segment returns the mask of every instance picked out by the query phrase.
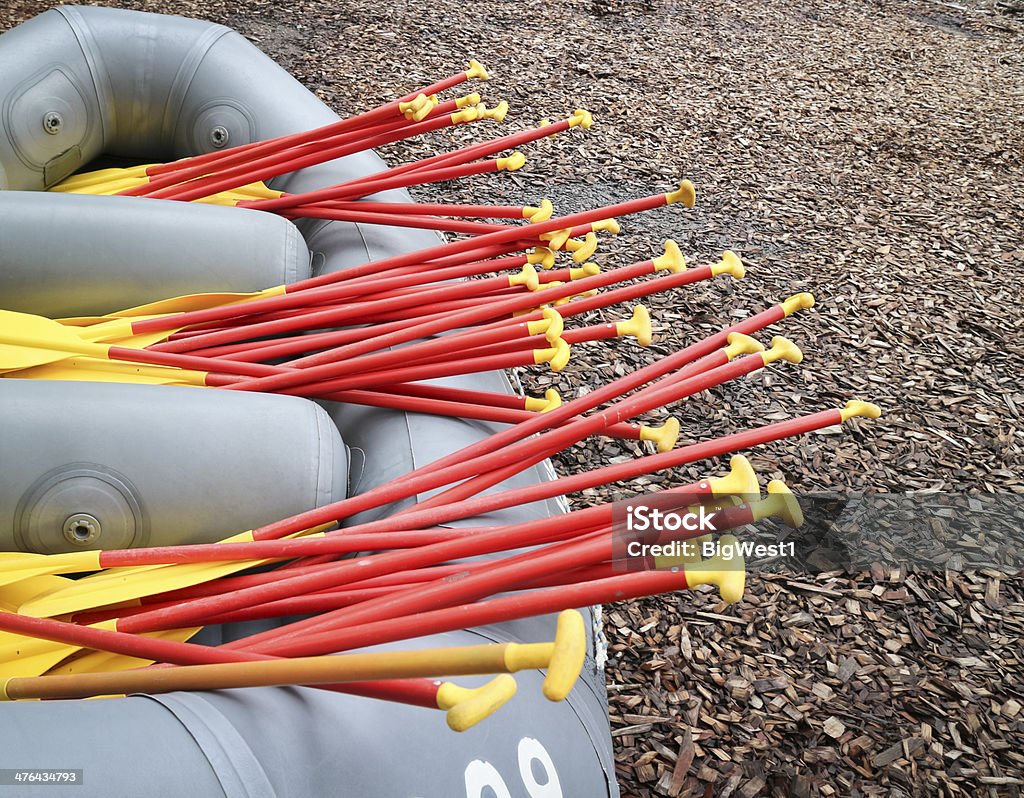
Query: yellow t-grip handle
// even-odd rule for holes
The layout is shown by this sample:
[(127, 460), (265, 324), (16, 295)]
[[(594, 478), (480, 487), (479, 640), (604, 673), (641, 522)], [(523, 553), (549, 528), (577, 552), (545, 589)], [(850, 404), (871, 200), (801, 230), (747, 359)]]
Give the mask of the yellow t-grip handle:
[(549, 199), (542, 199), (539, 207), (527, 206), (523, 208), (523, 218), (528, 218), (531, 224), (543, 222), (549, 220), (553, 214), (553, 205)]
[(538, 290), (540, 285), (539, 278), (535, 268), (532, 264), (528, 263), (522, 267), (520, 272), (513, 274), (508, 277), (508, 283), (510, 287), (521, 285), (526, 286), (529, 290), (534, 291)]
[(504, 121), (509, 111), (509, 105), (507, 101), (502, 100), (495, 107), (488, 109), (484, 108), (481, 118), (497, 121), (499, 123)]
[(641, 425), (640, 440), (656, 442), (656, 450), (660, 453), (671, 451), (675, 446), (680, 434), (680, 421), (674, 417), (670, 417), (660, 426)]
[(811, 309), (815, 304), (815, 299), (812, 293), (806, 292), (801, 292), (788, 298), (781, 303), (783, 309), (786, 317), (790, 316), (797, 311), (803, 309)]
[(558, 615), (553, 653), (548, 664), (548, 672), (543, 684), (543, 694), (551, 701), (563, 701), (571, 691), (581, 673), (586, 653), (586, 632), (583, 616), (576, 610), (565, 610)]
[(759, 341), (745, 334), (733, 332), (727, 336), (727, 345), (725, 348), (726, 355), (730, 361), (741, 355), (763, 352), (765, 348)]
[(497, 167), (499, 171), (516, 171), (520, 169), (525, 165), (526, 157), (522, 152), (516, 151), (507, 157), (496, 159)]
[(772, 480), (767, 485), (768, 496), (750, 504), (752, 517), (755, 521), (770, 517), (778, 517), (790, 527), (797, 528), (803, 524), (804, 518), (798, 501), (787, 485), (782, 480)]
[(570, 267), (569, 270), (570, 280), (576, 280), (591, 276), (594, 276), (600, 273), (601, 269), (596, 263), (587, 263), (579, 267)]
[(593, 118), (591, 113), (584, 109), (576, 109), (568, 120), (569, 128), (579, 126), (585, 129), (589, 129), (593, 123)]
[(802, 361), (803, 355), (798, 346), (784, 336), (776, 336), (771, 339), (771, 348), (765, 351), (760, 353), (764, 363), (766, 365), (779, 360), (784, 360), (791, 363), (798, 364)]
[(878, 418), (882, 415), (882, 411), (880, 407), (872, 403), (860, 400), (850, 400), (846, 404), (840, 411), (842, 419), (845, 422), (852, 418), (859, 417), (869, 418), (873, 419)]
[(534, 361), (537, 365), (546, 361), (554, 372), (560, 372), (568, 363), (571, 355), (570, 346), (563, 338), (558, 338), (550, 348), (534, 350)]
[(573, 262), (581, 263), (591, 257), (596, 251), (598, 244), (597, 235), (593, 232), (589, 232), (585, 236), (583, 241), (570, 238), (565, 243), (565, 249), (572, 253)]
[(742, 455), (734, 455), (730, 460), (730, 473), (723, 477), (712, 478), (707, 480), (713, 496), (725, 496), (760, 495), (760, 488), (756, 474), (748, 459)]
[(539, 265), (546, 270), (550, 269), (554, 266), (555, 258), (554, 252), (550, 248), (538, 246), (532, 252), (527, 255), (527, 262), (534, 265)]
[(544, 334), (550, 344), (555, 345), (560, 338), (564, 330), (564, 320), (561, 314), (555, 309), (549, 307), (542, 310), (542, 319), (527, 323), (527, 330), (532, 335)]
[(551, 702), (564, 700), (578, 679), (583, 667), (586, 650), (586, 631), (583, 616), (576, 610), (564, 610), (558, 616), (555, 640), (549, 643), (525, 644), (509, 643), (505, 649), (504, 662), (506, 669), (510, 672), (532, 669), (547, 669), (542, 691)]
[(482, 117), (482, 105), (478, 104), (472, 106), (466, 107), (450, 114), (450, 119), (453, 124), (458, 124), (475, 121)]
[(404, 102), (399, 102), (399, 111), (408, 119), (415, 121), (421, 121), (430, 111), (434, 106), (426, 95), (421, 93), (415, 96), (412, 100)]
[(696, 198), (694, 185), (691, 181), (684, 179), (679, 183), (679, 188), (674, 191), (665, 194), (666, 204), (681, 203), (688, 208), (694, 207)]
[(664, 243), (664, 254), (651, 260), (656, 271), (667, 270), (673, 273), (679, 273), (686, 269), (686, 261), (677, 243), (671, 239), (667, 239)]
[(728, 250), (722, 253), (720, 261), (711, 267), (712, 274), (716, 276), (723, 274), (728, 274), (736, 279), (742, 279), (745, 275), (745, 269), (740, 258), (733, 252)]
[(538, 237), (543, 241), (545, 241), (549, 248), (556, 251), (564, 248), (571, 232), (569, 228), (561, 229), (542, 234)]
[(621, 337), (633, 335), (640, 345), (645, 347), (651, 344), (653, 337), (652, 325), (649, 312), (645, 306), (641, 304), (634, 306), (633, 313), (630, 319), (616, 323), (616, 335)]
[(478, 61), (472, 58), (469, 62), (468, 68), (465, 74), (468, 79), (476, 78), (483, 81), (489, 81), (490, 77), (484, 66)]
[(471, 106), (475, 106), (481, 103), (481, 94), (474, 92), (455, 100), (456, 108), (461, 109)]
[[(690, 588), (704, 584), (709, 584), (718, 586), (722, 600), (728, 603), (738, 602), (743, 596), (745, 584), (745, 561), (743, 555), (736, 549), (732, 549), (733, 555), (730, 559), (726, 559), (720, 554), (713, 558), (688, 565), (683, 568), (687, 584)], [(738, 541), (733, 535), (724, 535), (719, 540), (720, 546), (734, 546)]]
[(525, 409), (535, 412), (547, 412), (561, 406), (562, 402), (561, 396), (557, 390), (552, 387), (546, 390), (543, 398), (526, 397), (524, 405)]
[(592, 223), (592, 230), (596, 232), (601, 231), (609, 232), (612, 235), (618, 235), (621, 231), (621, 227), (617, 220), (613, 218), (609, 218)]
[(506, 673), (497, 676), (489, 682), (479, 688), (469, 688), (461, 687), (451, 682), (441, 684), (436, 695), (437, 708), (447, 711), (446, 718), (449, 728), (457, 732), (465, 731), (491, 715), (510, 700), (516, 694), (517, 686), (514, 678)]

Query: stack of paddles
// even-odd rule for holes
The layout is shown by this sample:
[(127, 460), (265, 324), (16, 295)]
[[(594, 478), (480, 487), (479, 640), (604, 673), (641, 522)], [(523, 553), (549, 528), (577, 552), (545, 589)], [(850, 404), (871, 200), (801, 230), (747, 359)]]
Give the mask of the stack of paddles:
[[(650, 344), (652, 319), (642, 304), (621, 321), (570, 328), (567, 319), (723, 275), (743, 278), (741, 259), (729, 251), (716, 263), (690, 269), (673, 240), (657, 256), (603, 272), (589, 262), (600, 232), (618, 233), (617, 217), (676, 204), (693, 207), (694, 187), (685, 180), (673, 191), (560, 217), (546, 200), (532, 206), (385, 203), (362, 199), (381, 191), (520, 167), (520, 153), (492, 157), (548, 135), (592, 124), (587, 113), (300, 195), (268, 190), (264, 181), (314, 164), (446, 127), (506, 116), (506, 103), (487, 111), (476, 94), (441, 102), (436, 94), (487, 73), (474, 61), (468, 70), (358, 116), (311, 131), (169, 163), (74, 176), (57, 190), (232, 204), (286, 215), (434, 229), (450, 236), (437, 246), (251, 294), (201, 294), (177, 297), (101, 317), (57, 320), (0, 310), (0, 373), (7, 378), (112, 380), (268, 392), (507, 423), (498, 433), (362, 494), (246, 532), (225, 529), (220, 543), (50, 555), (0, 554), (0, 686), (0, 698), (71, 697), (274, 684), (306, 684), (447, 710), (452, 729), (468, 728), (509, 700), (516, 684), (507, 674), (474, 691), (432, 677), (549, 668), (545, 695), (564, 699), (583, 664), (583, 623), (571, 608), (714, 584), (727, 602), (739, 601), (743, 591), (743, 562), (682, 557), (643, 558), (626, 563), (616, 548), (612, 504), (602, 504), (541, 521), (502, 527), (448, 528), (441, 525), (491, 511), (628, 480), (864, 417), (878, 417), (878, 408), (864, 401), (677, 447), (678, 419), (655, 427), (630, 421), (784, 360), (797, 365), (803, 354), (790, 340), (776, 335), (767, 349), (752, 336), (813, 305), (811, 294), (800, 294), (565, 403), (553, 389), (540, 399), (427, 384), (440, 377), (545, 363), (559, 372), (576, 345), (625, 335)], [(718, 531), (734, 530), (771, 516), (798, 526), (800, 509), (783, 482), (771, 481), (765, 498), (746, 458), (736, 454), (729, 474), (660, 492), (680, 507), (712, 507)], [(561, 612), (555, 642), (326, 657), (336, 652), (550, 612)], [(532, 465), (596, 435), (655, 442), (657, 453), (524, 487), (483, 494)], [(204, 625), (296, 615), (311, 616), (218, 648), (187, 642)], [(434, 496), (388, 518), (340, 529), (337, 524), (362, 512), (440, 489)], [(702, 535), (680, 531), (648, 542), (663, 543)], [(554, 269), (558, 251), (570, 251), (573, 264)]]

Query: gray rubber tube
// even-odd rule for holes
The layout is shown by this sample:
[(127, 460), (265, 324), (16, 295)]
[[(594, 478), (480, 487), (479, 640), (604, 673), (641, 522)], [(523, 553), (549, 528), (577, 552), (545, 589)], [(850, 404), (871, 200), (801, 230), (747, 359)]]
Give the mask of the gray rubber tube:
[[(548, 704), (537, 689), (541, 674), (520, 674), (520, 694), (499, 714), (459, 737), (445, 730), (441, 713), (309, 690), (266, 689), (170, 696), (160, 700), (166, 714), (147, 712), (145, 720), (131, 721), (127, 709), (111, 715), (113, 722), (133, 723), (150, 744), (105, 751), (100, 774), (121, 773), (122, 781), (87, 780), (83, 795), (152, 794), (146, 774), (152, 760), (169, 757), (200, 776), (212, 769), (224, 795), (467, 796), (471, 798), (616, 795), (602, 674), (590, 658), (583, 678), (566, 703)], [(4, 137), (0, 136), (0, 186), (34, 191), (53, 184), (103, 152), (152, 162), (210, 150), (221, 140), (231, 145), (319, 126), (338, 117), (241, 37), (220, 26), (189, 20), (99, 8), (61, 7), (0, 36), (0, 66)], [(368, 456), (353, 471), (355, 493), (369, 489), (395, 469), (436, 459), (457, 443), (481, 439), (497, 426), (456, 419), (330, 407), (341, 433)], [(439, 240), (429, 232), (312, 221), (299, 224), (311, 254), (315, 274), (432, 245)], [(375, 154), (365, 153), (274, 180), (274, 188), (294, 191), (325, 186), (385, 168)], [(440, 639), (445, 643), (545, 639), (552, 633), (551, 619), (526, 619), (520, 622), (452, 633)], [(82, 702), (0, 707), (0, 725), (36, 711), (38, 730), (53, 722), (86, 731), (93, 716), (78, 712)], [(0, 767), (15, 767), (31, 753), (35, 763), (46, 738), (4, 735)], [(545, 517), (555, 506), (542, 504), (493, 514), (488, 523)], [(542, 792), (544, 754), (552, 760), (560, 791)], [(464, 378), (463, 385), (479, 388), (507, 385), (501, 375)], [(203, 640), (234, 639), (244, 628), (206, 629)], [(169, 794), (218, 794), (182, 781)], [(64, 120), (55, 132), (43, 128), (53, 110)], [(545, 479), (545, 469), (535, 469), (520, 479)], [(123, 705), (151, 699), (110, 699)], [(428, 637), (411, 643), (418, 646), (439, 642)], [(389, 192), (389, 199), (406, 199), (404, 192)]]
[(59, 317), (101, 315), (173, 296), (206, 292), (250, 292), (303, 279), (310, 275), (310, 254), (296, 226), (279, 216), (241, 209), (142, 199), (24, 191), (0, 191), (0, 305), (5, 309)]
[(0, 549), (50, 553), (88, 549), (107, 549), (212, 541), (342, 499), (347, 486), (347, 458), (339, 432), (319, 406), (302, 398), (185, 387), (2, 379), (0, 391)]

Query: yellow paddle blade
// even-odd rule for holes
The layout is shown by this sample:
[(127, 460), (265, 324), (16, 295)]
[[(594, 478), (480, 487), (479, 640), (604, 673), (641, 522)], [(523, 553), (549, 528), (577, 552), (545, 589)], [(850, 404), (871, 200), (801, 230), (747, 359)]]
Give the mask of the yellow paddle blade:
[(253, 300), (283, 295), (286, 287), (282, 285), (256, 292), (242, 293), (235, 292), (201, 293), (181, 296), (160, 300), (113, 313), (111, 317), (136, 319), (140, 316), (152, 317), (169, 314), (195, 311)]
[(20, 613), (32, 617), (50, 617), (86, 611), (107, 605), (181, 589), (204, 583), (273, 561), (271, 560), (241, 560), (221, 563), (197, 563), (146, 567), (137, 569), (117, 569), (126, 571), (117, 577), (95, 581), (83, 579), (52, 593), (41, 595), (20, 606)]
[(0, 372), (23, 369), (56, 361), (73, 354), (86, 354), (103, 357), (107, 349), (83, 341), (74, 328), (66, 327), (46, 317), (0, 309)]
[(271, 189), (262, 182), (257, 182), (194, 200), (193, 202), (204, 204), (211, 204), (233, 206), (239, 202), (256, 200), (275, 199), (283, 196), (283, 192)]
[[(23, 676), (42, 675), (72, 655), (82, 650), (80, 646), (67, 644), (13, 633), (0, 632), (0, 679)], [(90, 625), (91, 627), (116, 632), (116, 620), (109, 620)], [(184, 630), (174, 630), (170, 635)]]
[(84, 357), (82, 358), (69, 358), (53, 363), (9, 373), (5, 376), (23, 379), (105, 382), (115, 382), (139, 384), (162, 384), (205, 385), (206, 372), (202, 372), (161, 366), (148, 366), (122, 361), (110, 361)]
[[(132, 669), (151, 665), (155, 661), (110, 652), (95, 650), (81, 650), (82, 653), (69, 661), (60, 663), (49, 671), (47, 675), (69, 675), (93, 672), (107, 672)], [(193, 627), (184, 629), (169, 630), (143, 634), (139, 636), (179, 642), (187, 642), (204, 627)]]
[(23, 603), (44, 593), (56, 590), (66, 585), (70, 580), (61, 576), (46, 574), (25, 579), (0, 587), (0, 610), (7, 612), (17, 612)]
[(64, 326), (75, 327), (87, 327), (107, 322), (111, 318), (104, 316), (82, 316), (78, 317), (66, 317), (55, 320)]
[[(96, 570), (100, 567), (99, 562), (100, 551), (85, 551), (63, 554), (44, 555), (40, 554), (6, 553), (0, 554), (0, 588), (29, 579), (50, 575), (79, 573)], [(52, 586), (62, 588), (76, 583), (67, 579)]]
[[(131, 567), (111, 569), (76, 580), (56, 591), (40, 595), (24, 603), (19, 609), (19, 613), (32, 617), (50, 617), (81, 612), (136, 599), (182, 589), (228, 576), (243, 570), (276, 561), (272, 559), (262, 559)], [(334, 524), (326, 524), (288, 536), (290, 538), (320, 534)], [(252, 542), (251, 530), (219, 542)]]
[(137, 334), (132, 331), (132, 324), (137, 321), (164, 316), (169, 314), (155, 314), (126, 318), (114, 316), (92, 317), (74, 317), (55, 320), (62, 325), (76, 331), (83, 340), (89, 342), (100, 342), (130, 348), (142, 349), (166, 339), (182, 328), (176, 327), (156, 332)]
[(151, 165), (142, 165), (125, 168), (110, 168), (72, 175), (48, 190), (58, 192), (83, 193), (88, 190), (127, 180), (134, 179), (140, 183), (148, 181), (147, 170)]
[(42, 675), (76, 651), (76, 648), (59, 644), (52, 645), (59, 646), (37, 654), (24, 656), (5, 661), (0, 661), (0, 681), (9, 678), (38, 676)]
[[(78, 649), (79, 647), (40, 638), (36, 638), (19, 633), (6, 632), (0, 631), (0, 663), (7, 662), (20, 658), (40, 656), (60, 652), (60, 657), (52, 662), (50, 667)], [(116, 618), (90, 625), (93, 628), (116, 631)]]

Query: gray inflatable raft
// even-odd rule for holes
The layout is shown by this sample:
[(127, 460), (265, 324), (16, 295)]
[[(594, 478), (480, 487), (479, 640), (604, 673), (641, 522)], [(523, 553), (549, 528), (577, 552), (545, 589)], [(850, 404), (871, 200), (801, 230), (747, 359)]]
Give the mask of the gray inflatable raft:
[[(183, 292), (252, 290), (436, 244), (432, 233), (332, 222), (290, 223), (264, 213), (113, 197), (71, 197), (40, 192), (104, 154), (151, 163), (308, 129), (338, 119), (329, 109), (239, 35), (221, 26), (186, 19), (93, 7), (60, 7), (0, 36), (0, 307), (50, 315), (94, 314)], [(384, 796), (432, 798), (548, 798), (616, 795), (605, 689), (592, 638), (582, 678), (566, 701), (555, 705), (541, 697), (542, 672), (520, 673), (518, 695), (493, 717), (460, 735), (447, 730), (443, 713), (307, 688), (270, 688), (97, 700), (0, 704), (0, 769), (81, 769), (84, 782), (78, 796)], [(240, 530), (358, 493), (491, 434), (495, 424), (311, 402), (295, 398), (140, 385), (0, 380), (0, 549), (47, 551), (200, 540), (204, 512), (231, 518)], [(550, 638), (552, 618), (532, 619), (413, 640), (416, 647)], [(327, 185), (383, 169), (378, 157), (366, 153), (294, 173), (275, 181), (274, 188), (295, 192)], [(513, 523), (559, 512), (557, 503), (547, 502), (494, 513), (485, 523)], [(503, 373), (454, 378), (450, 383), (482, 390), (511, 390)], [(199, 640), (213, 645), (258, 629), (248, 624), (206, 629)], [(51, 795), (52, 786), (0, 786), (0, 795)], [(546, 463), (518, 476), (514, 485), (550, 478)]]

